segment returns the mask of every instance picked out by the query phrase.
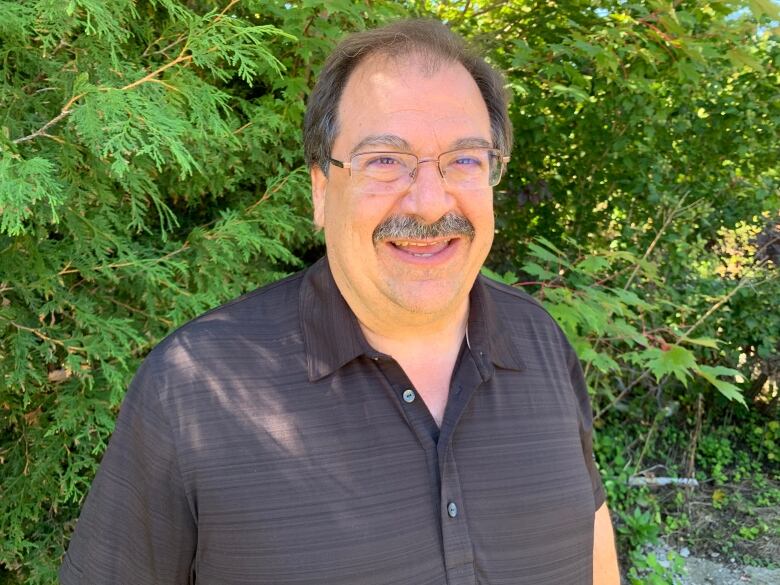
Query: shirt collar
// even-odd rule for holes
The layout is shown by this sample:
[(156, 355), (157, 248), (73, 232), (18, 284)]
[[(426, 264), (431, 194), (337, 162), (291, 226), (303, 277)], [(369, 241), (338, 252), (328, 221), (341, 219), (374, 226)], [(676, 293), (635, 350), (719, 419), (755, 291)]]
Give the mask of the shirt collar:
[(473, 354), (486, 359), (494, 365), (504, 369), (523, 370), (524, 366), (517, 347), (508, 333), (507, 323), (510, 319), (503, 315), (500, 307), (496, 304), (491, 295), (485, 277), (481, 275), (477, 278), (470, 294), (470, 301), (468, 331), (468, 341)]
[(330, 270), (327, 258), (322, 258), (307, 270), (302, 283), (299, 295), (299, 311), (306, 353), (309, 379), (313, 382), (327, 376), (359, 356), (370, 351), (370, 347), (364, 337), (356, 318), (339, 291)]
[[(307, 361), (308, 375), (311, 382), (322, 379), (361, 355), (374, 353), (363, 335), (356, 318), (341, 294), (333, 278), (326, 258), (322, 258), (308, 269), (303, 279), (299, 295), (299, 308)], [(469, 346), (473, 354), (481, 358), (486, 367), (488, 361), (501, 368), (517, 370), (524, 368), (515, 345), (506, 333), (499, 310), (492, 299), (482, 276), (478, 276), (470, 295), (468, 334)], [(492, 371), (484, 371), (483, 377), (492, 375)]]

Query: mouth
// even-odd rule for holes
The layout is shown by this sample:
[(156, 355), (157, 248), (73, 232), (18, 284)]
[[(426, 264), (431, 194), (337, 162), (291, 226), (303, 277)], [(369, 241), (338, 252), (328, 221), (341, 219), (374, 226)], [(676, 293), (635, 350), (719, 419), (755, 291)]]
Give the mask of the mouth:
[(385, 240), (383, 244), (385, 248), (396, 260), (408, 265), (413, 265), (430, 268), (447, 264), (454, 258), (461, 246), (462, 238), (456, 237), (445, 237), (436, 239), (408, 240), (404, 239), (392, 240)]
[(440, 253), (450, 246), (454, 240), (452, 237), (448, 239), (430, 240), (406, 240), (388, 241), (389, 245), (402, 252), (420, 258), (429, 258)]

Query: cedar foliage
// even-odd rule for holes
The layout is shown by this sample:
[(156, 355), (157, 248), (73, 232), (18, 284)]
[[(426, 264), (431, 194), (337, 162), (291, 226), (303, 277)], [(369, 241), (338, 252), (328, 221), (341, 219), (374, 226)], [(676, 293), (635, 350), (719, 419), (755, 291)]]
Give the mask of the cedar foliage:
[[(499, 230), (489, 264), (500, 279), (523, 282), (543, 300), (571, 336), (585, 362), (597, 412), (647, 423), (675, 402), (686, 412), (702, 393), (714, 410), (720, 397), (759, 399), (755, 383), (775, 374), (780, 314), (775, 308), (780, 289), (771, 253), (778, 208), (778, 82), (777, 7), (770, 0), (690, 2), (656, 0), (644, 3), (568, 1), (453, 2), (197, 0), (0, 0), (0, 503), (0, 583), (50, 583), (110, 433), (127, 383), (142, 357), (171, 330), (201, 312), (299, 268), (323, 251), (309, 221), (308, 176), (302, 165), (300, 128), (306, 97), (327, 54), (341, 35), (405, 14), (435, 15), (477, 42), (508, 77), (517, 142), (508, 175), (496, 195)], [(603, 458), (601, 463), (617, 513), (623, 513), (622, 471)]]

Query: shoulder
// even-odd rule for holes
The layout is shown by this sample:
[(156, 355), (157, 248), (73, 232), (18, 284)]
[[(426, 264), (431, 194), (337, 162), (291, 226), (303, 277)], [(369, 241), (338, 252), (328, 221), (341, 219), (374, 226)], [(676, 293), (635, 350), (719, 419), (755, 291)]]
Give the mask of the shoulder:
[(564, 357), (566, 361), (576, 360), (576, 355), (569, 341), (559, 324), (542, 304), (535, 298), (518, 288), (497, 282), (484, 276), (479, 276), (480, 281), (492, 307), (493, 316), (491, 320), (493, 324), (501, 333), (510, 337), (525, 355), (539, 351), (555, 351)]
[(479, 280), (487, 292), (489, 297), (503, 316), (511, 318), (522, 318), (533, 319), (557, 328), (557, 323), (539, 301), (527, 293), (518, 288), (501, 283), (480, 275)]
[(232, 364), (246, 364), (248, 360), (263, 352), (264, 348), (280, 347), (300, 338), (299, 311), (298, 300), (301, 283), (305, 270), (248, 293), (201, 315), (177, 329), (160, 342), (148, 355), (139, 371), (141, 375), (171, 379), (171, 371), (186, 378), (191, 371), (199, 371), (221, 369)]

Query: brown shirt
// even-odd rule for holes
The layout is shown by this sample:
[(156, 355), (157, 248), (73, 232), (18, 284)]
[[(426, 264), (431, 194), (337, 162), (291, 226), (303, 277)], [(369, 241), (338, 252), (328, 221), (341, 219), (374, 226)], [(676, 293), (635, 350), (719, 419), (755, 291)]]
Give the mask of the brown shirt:
[(369, 347), (323, 259), (308, 270), (244, 296), (189, 323), (161, 343), (144, 362), (127, 393), (115, 431), (85, 505), (59, 575), (65, 585), (261, 584), (278, 585), (451, 585), (474, 584), (575, 585), (592, 583), (593, 514), (604, 498), (591, 453), (591, 417), (586, 389), (576, 356), (552, 318), (526, 294), (479, 277), (470, 295), (469, 335), (456, 364), (441, 430), (395, 360)]

